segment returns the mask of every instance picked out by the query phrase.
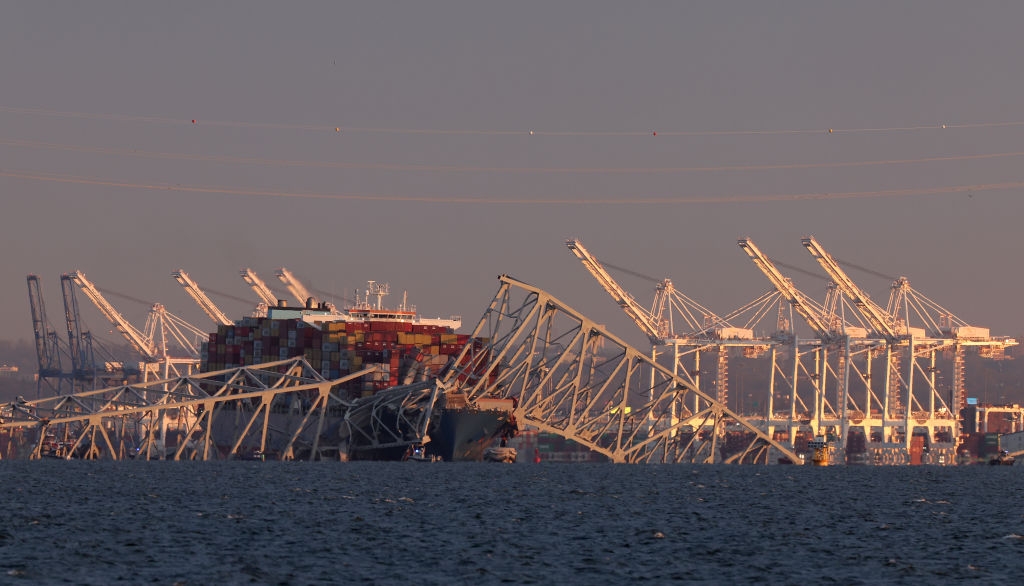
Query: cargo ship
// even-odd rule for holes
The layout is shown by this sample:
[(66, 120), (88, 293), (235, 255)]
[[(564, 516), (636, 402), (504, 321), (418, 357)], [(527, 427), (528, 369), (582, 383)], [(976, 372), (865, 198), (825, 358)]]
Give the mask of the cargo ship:
[[(301, 307), (288, 306), (284, 300), (267, 309), (266, 317), (246, 317), (232, 325), (221, 325), (202, 346), (200, 371), (210, 372), (301, 356), (326, 379), (335, 380), (370, 367), (372, 374), (338, 385), (333, 392), (348, 405), (365, 403), (390, 391), (427, 388), (435, 378), (442, 376), (469, 343), (482, 349), (484, 342), (454, 331), (461, 326), (461, 317), (425, 318), (405, 303), (396, 308), (382, 307), (383, 289), (378, 287), (376, 303), (370, 303), (371, 291), (343, 311), (311, 298)], [(343, 432), (344, 409), (335, 410), (323, 428), (317, 443), (343, 459), (403, 460), (420, 459), (451, 461), (482, 461), (485, 450), (496, 442), (517, 435), (512, 400), (484, 399), (471, 403), (459, 392), (445, 392), (421, 408), (430, 412), (429, 427), (423, 441), (395, 442), (385, 448), (354, 444), (352, 437), (382, 433), (379, 429), (366, 429), (356, 433)], [(270, 409), (271, 428), (278, 430), (278, 438), (288, 435), (287, 431), (297, 427), (289, 419), (299, 418), (301, 410), (288, 404)], [(397, 416), (385, 432), (401, 439), (410, 435)], [(237, 437), (237, 429), (214, 429), (214, 439)], [(381, 426), (379, 416), (364, 425)], [(266, 449), (274, 450), (272, 437)], [(303, 438), (308, 444), (314, 438)]]

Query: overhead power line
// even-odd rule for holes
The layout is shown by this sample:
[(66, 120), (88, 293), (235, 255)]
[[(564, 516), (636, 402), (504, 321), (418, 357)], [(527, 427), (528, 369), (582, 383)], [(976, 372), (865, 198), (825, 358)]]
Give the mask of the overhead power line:
[(433, 129), (389, 127), (369, 127), (347, 126), (342, 123), (305, 124), (222, 120), (124, 114), (97, 113), (8, 106), (0, 105), (0, 112), (32, 115), (153, 124), (196, 125), (222, 127), (331, 132), (426, 135), (502, 135), (606, 137), (651, 136), (726, 136), (835, 134), (912, 132), (1024, 126), (1024, 121), (967, 122), (963, 123), (952, 122), (929, 124), (847, 128), (835, 127), (823, 128), (763, 129), (675, 130), (671, 129), (615, 130), (590, 129), (580, 130), (556, 130), (540, 128), (500, 129)]
[(814, 201), (944, 195), (958, 193), (974, 194), (980, 192), (1024, 188), (1024, 181), (968, 185), (951, 185), (934, 187), (848, 192), (788, 194), (763, 194), (699, 196), (620, 196), (605, 198), (584, 198), (567, 196), (521, 197), (497, 196), (405, 196), (382, 194), (325, 193), (260, 190), (241, 187), (221, 187), (163, 183), (147, 183), (91, 177), (19, 171), (0, 169), (0, 176), (24, 180), (184, 193), (201, 193), (243, 196), (351, 201), (504, 205), (677, 205)]
[(441, 172), (534, 173), (631, 174), (708, 172), (731, 172), (884, 166), (1024, 157), (1024, 151), (900, 159), (814, 163), (797, 163), (663, 167), (511, 167), (448, 165), (431, 165), (384, 163), (358, 163), (331, 161), (312, 161), (182, 153), (145, 151), (136, 149), (114, 148), (11, 139), (0, 139), (0, 145), (21, 148), (30, 148), (96, 154), (182, 161), (311, 168), (422, 172)]

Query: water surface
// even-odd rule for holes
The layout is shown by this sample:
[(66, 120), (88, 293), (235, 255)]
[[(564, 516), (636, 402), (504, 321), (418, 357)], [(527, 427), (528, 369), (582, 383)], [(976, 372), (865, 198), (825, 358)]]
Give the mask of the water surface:
[(309, 584), (346, 583), (401, 584), (562, 583), (621, 584), (628, 581), (734, 583), (930, 583), (967, 580), (989, 583), (1019, 582), (1024, 573), (1024, 517), (1018, 505), (1024, 496), (1024, 467), (841, 467), (561, 464), (218, 462), (111, 462), (43, 461), (0, 463), (3, 506), (0, 510), (0, 583)]

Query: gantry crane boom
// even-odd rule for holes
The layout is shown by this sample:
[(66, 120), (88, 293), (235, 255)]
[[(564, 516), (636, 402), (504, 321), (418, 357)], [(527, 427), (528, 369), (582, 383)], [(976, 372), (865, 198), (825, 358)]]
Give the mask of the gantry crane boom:
[(41, 284), (38, 276), (29, 274), (27, 278), (27, 283), (32, 316), (39, 373), (40, 378), (61, 376), (62, 370), (57, 334), (50, 325), (47, 319), (41, 289)]
[(586, 268), (626, 313), (648, 337), (652, 343), (658, 344), (663, 341), (657, 320), (646, 310), (627, 292), (616, 282), (596, 258), (592, 256), (579, 240), (571, 239), (566, 242), (568, 247), (582, 262)]
[(826, 340), (834, 337), (820, 310), (815, 307), (816, 303), (796, 288), (788, 278), (784, 277), (771, 260), (759, 250), (749, 237), (737, 240), (739, 245), (779, 292), (801, 316), (819, 339)]
[(869, 296), (859, 288), (840, 266), (836, 260), (820, 245), (813, 236), (802, 238), (801, 243), (817, 261), (839, 288), (841, 292), (848, 296), (878, 335), (883, 336), (888, 340), (893, 341), (899, 338), (899, 334), (895, 328), (893, 317), (871, 300)]
[(248, 284), (262, 301), (270, 307), (277, 306), (277, 298), (267, 285), (257, 276), (255, 272), (248, 268), (243, 268), (241, 272), (242, 279)]
[(287, 268), (281, 267), (275, 272), (278, 278), (287, 288), (300, 305), (304, 305), (313, 295), (309, 291)]
[(115, 327), (128, 342), (148, 361), (154, 361), (160, 358), (157, 348), (153, 341), (129, 323), (126, 318), (111, 305), (94, 285), (85, 276), (81, 271), (74, 271), (68, 275), (82, 291)]
[(217, 324), (228, 326), (233, 325), (234, 322), (227, 317), (209, 298), (199, 287), (195, 281), (185, 272), (181, 268), (172, 272), (172, 276), (179, 282), (185, 290), (196, 302), (209, 318)]

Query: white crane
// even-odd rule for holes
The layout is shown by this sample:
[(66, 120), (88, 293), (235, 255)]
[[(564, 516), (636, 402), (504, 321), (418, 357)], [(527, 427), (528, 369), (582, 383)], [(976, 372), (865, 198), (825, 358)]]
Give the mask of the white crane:
[[(833, 311), (838, 302), (835, 284), (829, 287), (829, 298), (824, 306), (818, 303), (795, 287), (792, 281), (780, 272), (773, 261), (766, 255), (748, 238), (740, 238), (738, 244), (781, 295), (804, 320), (814, 333), (816, 340), (800, 340), (793, 329), (793, 367), (790, 380), (792, 393), (787, 424), (791, 438), (795, 437), (799, 422), (807, 422), (815, 432), (822, 432), (821, 427), (842, 425), (844, 418), (825, 397), (830, 373), (835, 379), (835, 404), (840, 406), (840, 411), (845, 413), (849, 383), (849, 339), (854, 338), (867, 338), (867, 329), (847, 324), (845, 317), (835, 318)], [(813, 396), (805, 398), (800, 396), (798, 383), (801, 373), (809, 380), (813, 389)], [(836, 345), (841, 346), (839, 363), (835, 370), (829, 362), (828, 348)], [(802, 356), (813, 358), (813, 364), (809, 365), (802, 362)], [(801, 352), (801, 347), (809, 349), (806, 353)], [(798, 407), (805, 411), (798, 414)]]
[(172, 272), (172, 275), (178, 282), (214, 323), (227, 326), (233, 325), (234, 322), (227, 317), (210, 299), (199, 287), (195, 281), (182, 269), (178, 269)]
[(893, 316), (879, 306), (859, 287), (855, 283), (840, 266), (838, 262), (821, 246), (813, 236), (802, 238), (801, 243), (817, 261), (835, 283), (843, 294), (849, 297), (853, 303), (878, 335), (891, 342), (897, 341), (901, 337), (908, 333), (905, 327), (900, 331)]
[(243, 268), (240, 273), (242, 278), (253, 290), (264, 304), (270, 307), (276, 306), (278, 301), (276, 296), (266, 284), (263, 280), (258, 277), (255, 272), (248, 268)]
[[(579, 240), (569, 240), (565, 243), (573, 254), (579, 258), (587, 269), (616, 302), (650, 340), (652, 344), (660, 345), (665, 343), (666, 334), (658, 317), (645, 309), (611, 277), (602, 265), (589, 252)], [(659, 295), (665, 286), (663, 281), (659, 286)], [(669, 280), (667, 286), (672, 286)]]
[(275, 273), (278, 279), (285, 285), (288, 290), (301, 306), (305, 306), (311, 298), (315, 300), (315, 298), (312, 294), (287, 268), (281, 267)]
[[(109, 303), (96, 286), (80, 271), (75, 271), (67, 275), (82, 291), (142, 357), (146, 364), (145, 373), (157, 373), (157, 365), (162, 366), (161, 376), (167, 377), (178, 370), (177, 366), (182, 365), (190, 372), (199, 364), (200, 351), (198, 341), (207, 337), (207, 333), (179, 317), (172, 314), (161, 303), (154, 303), (151, 308), (144, 327), (141, 331), (135, 327)], [(168, 351), (168, 344), (174, 344), (184, 352), (185, 356), (173, 357)]]
[[(888, 306), (884, 309), (872, 301), (846, 274), (836, 260), (811, 236), (802, 239), (802, 243), (855, 305), (871, 326), (888, 344), (885, 355), (887, 366), (883, 401), (876, 408), (887, 415), (882, 421), (863, 421), (862, 426), (867, 434), (869, 424), (883, 429), (887, 438), (901, 438), (904, 449), (909, 450), (911, 435), (908, 431), (913, 426), (927, 429), (930, 438), (945, 436), (950, 447), (944, 448), (951, 459), (962, 430), (961, 410), (965, 405), (964, 373), (965, 369), (964, 346), (977, 346), (983, 356), (995, 356), (1006, 347), (1017, 343), (1011, 339), (992, 339), (988, 329), (971, 326), (931, 300), (912, 289), (904, 276), (893, 281)], [(952, 355), (951, 398), (940, 387), (938, 377), (937, 352), (941, 350)], [(894, 352), (893, 346), (905, 346), (905, 352)], [(925, 327), (912, 327), (912, 319)], [(868, 394), (867, 403), (871, 406), (872, 394)]]
[[(742, 348), (746, 356), (755, 357), (764, 352), (772, 341), (754, 340), (753, 330), (749, 327), (734, 327), (728, 320), (752, 311), (761, 315), (757, 308), (773, 300), (766, 295), (723, 319), (706, 307), (676, 290), (671, 280), (667, 278), (661, 280), (645, 277), (656, 283), (654, 299), (650, 312), (641, 306), (607, 271), (604, 265), (588, 251), (578, 239), (566, 240), (566, 245), (598, 282), (649, 339), (652, 345), (652, 359), (656, 359), (659, 347), (670, 347), (673, 355), (673, 373), (684, 377), (697, 388), (701, 388), (701, 359), (703, 352), (710, 348), (717, 350), (717, 368), (714, 382), (716, 399), (725, 404), (728, 399), (728, 348)], [(625, 269), (619, 269), (640, 276)]]
[(767, 255), (763, 254), (749, 238), (738, 239), (738, 244), (748, 255), (754, 263), (789, 304), (804, 320), (820, 340), (828, 342), (836, 340), (841, 334), (835, 331), (826, 318), (826, 311), (824, 307), (812, 299), (794, 286), (791, 280), (783, 275)]

